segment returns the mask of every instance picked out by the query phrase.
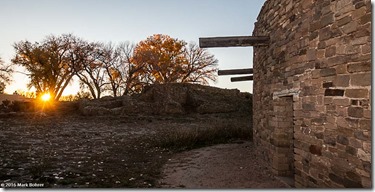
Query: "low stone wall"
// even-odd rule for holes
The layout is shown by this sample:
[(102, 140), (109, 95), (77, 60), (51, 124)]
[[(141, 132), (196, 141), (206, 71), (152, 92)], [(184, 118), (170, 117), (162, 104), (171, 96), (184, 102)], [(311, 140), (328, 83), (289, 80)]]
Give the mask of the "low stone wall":
[(296, 187), (371, 187), (371, 35), (371, 0), (267, 0), (261, 10), (253, 32), (253, 36), (270, 36), (270, 46), (254, 47), (254, 135), (254, 141), (276, 175), (294, 178)]
[(252, 113), (252, 95), (249, 93), (242, 93), (238, 90), (234, 89), (224, 89), (194, 84), (179, 84), (163, 84), (148, 86), (140, 95), (117, 97), (118, 98), (107, 97), (97, 100), (84, 100), (80, 101), (79, 108), (82, 114), (87, 115), (118, 115), (137, 114), (156, 115), (165, 114), (208, 113), (224, 113), (237, 112)]

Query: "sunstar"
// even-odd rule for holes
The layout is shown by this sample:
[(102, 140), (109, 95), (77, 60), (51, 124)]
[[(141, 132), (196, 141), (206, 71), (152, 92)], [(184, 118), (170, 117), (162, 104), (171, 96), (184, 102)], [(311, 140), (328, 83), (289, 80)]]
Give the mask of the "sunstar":
[(51, 95), (48, 93), (46, 93), (42, 95), (41, 99), (44, 101), (49, 101), (51, 99)]

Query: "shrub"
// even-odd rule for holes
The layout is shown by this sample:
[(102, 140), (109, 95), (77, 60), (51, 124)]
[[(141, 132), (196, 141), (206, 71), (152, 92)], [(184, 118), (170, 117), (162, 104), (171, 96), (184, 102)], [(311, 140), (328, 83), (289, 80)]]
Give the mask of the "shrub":
[(17, 112), (27, 112), (34, 111), (34, 104), (31, 102), (15, 101), (13, 101), (10, 106), (9, 106), (12, 111)]

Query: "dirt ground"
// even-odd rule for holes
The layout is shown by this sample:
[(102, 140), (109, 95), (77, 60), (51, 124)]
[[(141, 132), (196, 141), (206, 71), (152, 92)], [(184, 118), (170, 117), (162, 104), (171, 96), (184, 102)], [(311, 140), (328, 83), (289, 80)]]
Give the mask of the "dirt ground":
[(167, 150), (156, 147), (150, 145), (149, 138), (155, 134), (159, 127), (164, 127), (168, 120), (163, 120), (127, 117), (115, 118), (110, 117), (60, 116), (42, 116), (28, 115), (26, 116), (16, 116), (0, 118), (0, 182), (6, 187), (19, 187), (12, 184), (21, 183), (39, 183), (46, 187), (68, 188), (72, 187), (87, 188), (97, 187), (102, 188), (112, 187), (129, 188), (139, 187), (143, 188), (156, 187), (159, 170), (171, 153)]
[(162, 187), (169, 188), (207, 189), (238, 189), (249, 188), (253, 189), (258, 188), (283, 188), (287, 187), (285, 184), (273, 178), (263, 161), (257, 157), (253, 143), (248, 141), (229, 144), (222, 144), (193, 150), (184, 152), (174, 155), (164, 167), (163, 174), (163, 178), (161, 181)]
[(41, 187), (66, 188), (175, 188), (275, 188), (286, 187), (272, 178), (262, 162), (254, 153), (254, 148), (251, 142), (224, 144), (182, 152), (178, 152), (155, 145), (155, 139), (165, 136), (166, 131), (174, 132), (179, 129), (194, 128), (202, 128), (218, 124), (227, 123), (233, 125), (237, 122), (244, 122), (238, 126), (252, 127), (246, 116), (242, 117), (223, 115), (215, 115), (207, 116), (203, 115), (170, 117), (160, 116), (123, 116), (119, 117), (103, 116), (92, 116), (48, 114), (39, 115), (35, 114), (9, 114), (0, 116), (0, 184), (7, 188), (21, 188), (22, 184), (33, 183), (41, 184)]

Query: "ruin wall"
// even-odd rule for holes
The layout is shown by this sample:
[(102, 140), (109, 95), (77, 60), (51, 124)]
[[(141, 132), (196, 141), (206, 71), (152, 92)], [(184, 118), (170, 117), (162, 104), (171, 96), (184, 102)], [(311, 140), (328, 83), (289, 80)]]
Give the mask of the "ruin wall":
[(269, 46), (254, 46), (254, 88), (253, 94), (254, 141), (263, 157), (267, 160), (275, 175), (293, 178), (296, 187), (371, 187), (371, 46), (371, 0), (267, 0), (261, 10), (254, 28), (253, 36), (270, 36)]

